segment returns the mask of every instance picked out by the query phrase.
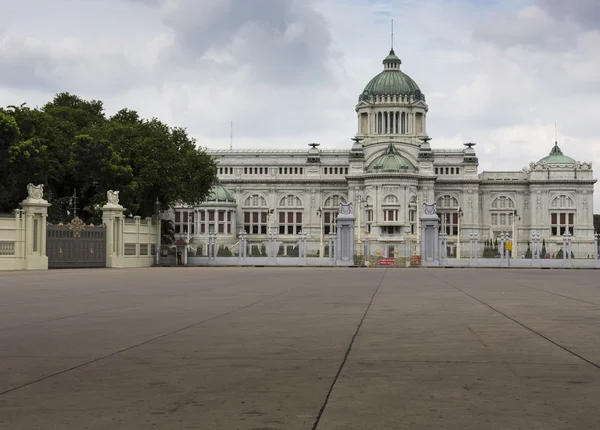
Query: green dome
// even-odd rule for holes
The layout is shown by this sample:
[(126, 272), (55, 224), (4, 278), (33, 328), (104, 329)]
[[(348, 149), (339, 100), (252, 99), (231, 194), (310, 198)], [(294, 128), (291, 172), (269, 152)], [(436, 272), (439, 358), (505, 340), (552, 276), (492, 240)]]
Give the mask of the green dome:
[(576, 160), (563, 154), (561, 150), (558, 146), (557, 142), (555, 142), (555, 146), (552, 149), (549, 155), (545, 157), (538, 161), (539, 164), (576, 164)]
[(212, 187), (206, 201), (209, 202), (235, 202), (235, 199), (229, 190), (218, 184)]
[(392, 49), (387, 57), (383, 61), (384, 67), (384, 71), (373, 78), (367, 85), (358, 100), (367, 100), (373, 96), (412, 96), (418, 100), (425, 100), (425, 97), (414, 80), (400, 70), (401, 60), (397, 57)]
[(401, 172), (410, 170), (414, 170), (413, 164), (399, 153), (391, 142), (385, 151), (385, 152), (374, 160), (369, 166), (368, 171), (377, 173), (382, 172)]

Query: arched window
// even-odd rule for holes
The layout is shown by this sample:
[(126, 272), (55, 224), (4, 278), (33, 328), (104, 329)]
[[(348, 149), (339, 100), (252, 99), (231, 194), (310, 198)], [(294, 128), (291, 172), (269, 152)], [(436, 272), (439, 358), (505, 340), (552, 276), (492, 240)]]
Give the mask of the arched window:
[(440, 231), (450, 236), (454, 236), (458, 235), (459, 214), (459, 202), (455, 197), (448, 195), (443, 195), (438, 198), (436, 208), (438, 216), (440, 220)]
[(559, 236), (568, 232), (570, 235), (574, 234), (574, 225), (576, 208), (573, 199), (566, 195), (559, 195), (552, 200), (550, 206), (551, 211), (550, 214), (550, 220), (551, 234), (554, 236)]
[(338, 195), (332, 195), (326, 199), (324, 206), (324, 208), (334, 208), (339, 209), (339, 204), (342, 203), (346, 203), (346, 199), (342, 196)]
[(246, 198), (244, 205), (246, 207), (267, 207), (267, 202), (265, 198), (264, 197), (257, 194), (255, 194)]
[(247, 234), (267, 234), (267, 230), (269, 214), (267, 202), (263, 196), (255, 194), (246, 198), (244, 202), (244, 208), (243, 212), (244, 222), (244, 229)]
[(282, 207), (302, 207), (302, 204), (301, 199), (294, 195), (287, 195), (280, 200), (280, 202), (279, 206)]
[(384, 202), (383, 203), (387, 205), (395, 205), (399, 204), (399, 201), (397, 196), (393, 195), (388, 195), (384, 198)]
[(491, 207), (493, 209), (513, 209), (515, 208), (515, 204), (513, 200), (508, 197), (504, 196), (500, 196), (493, 200)]
[(437, 209), (458, 209), (459, 205), (458, 200), (454, 197), (449, 195), (445, 195), (440, 197), (439, 197), (437, 201)]
[(345, 197), (338, 195), (332, 195), (326, 199), (323, 207), (321, 213), (323, 217), (324, 234), (331, 234), (335, 232), (335, 228), (337, 216), (339, 212), (339, 207), (340, 203), (346, 203)]
[(294, 195), (287, 195), (282, 198), (279, 203), (278, 213), (279, 229), (279, 234), (299, 234), (302, 230), (303, 215), (301, 199)]
[(557, 197), (556, 197), (552, 200), (551, 207), (551, 208), (570, 209), (574, 209), (575, 206), (573, 200), (569, 197), (565, 195), (561, 195)]

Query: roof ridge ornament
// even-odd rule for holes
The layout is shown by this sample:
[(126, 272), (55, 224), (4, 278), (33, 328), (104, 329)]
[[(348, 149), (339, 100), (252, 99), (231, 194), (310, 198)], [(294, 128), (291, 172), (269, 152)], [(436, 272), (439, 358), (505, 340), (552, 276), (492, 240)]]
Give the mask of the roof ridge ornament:
[(557, 141), (555, 139), (555, 143), (554, 146), (550, 152), (549, 155), (564, 155), (562, 151), (558, 145)]

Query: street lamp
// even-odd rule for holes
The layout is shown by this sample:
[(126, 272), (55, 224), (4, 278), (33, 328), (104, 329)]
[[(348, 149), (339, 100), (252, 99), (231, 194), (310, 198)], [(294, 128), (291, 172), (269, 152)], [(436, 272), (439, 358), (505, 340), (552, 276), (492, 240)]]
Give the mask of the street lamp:
[(516, 209), (513, 209), (512, 236), (513, 241), (512, 246), (511, 254), (513, 259), (516, 258), (516, 254), (518, 253), (517, 240), (516, 222), (517, 218), (520, 220), (520, 216), (518, 216), (518, 213)]
[(458, 207), (457, 214), (458, 212), (458, 219), (457, 244), (457, 248), (456, 252), (457, 254), (457, 258), (460, 259), (461, 257), (461, 219), (463, 216), (463, 212), (461, 207)]
[(324, 256), (324, 247), (323, 226), (323, 209), (320, 205), (319, 207), (316, 214), (320, 217), (320, 233), (319, 254), (322, 259)]
[(270, 221), (272, 216), (274, 212), (274, 209), (268, 209), (267, 216), (267, 233), (270, 233), (271, 231), (271, 221)]
[(357, 196), (358, 210), (358, 220), (357, 218), (358, 224), (358, 243), (362, 242), (361, 241), (361, 214), (363, 206), (366, 208), (370, 207), (367, 200), (363, 199), (362, 196)]

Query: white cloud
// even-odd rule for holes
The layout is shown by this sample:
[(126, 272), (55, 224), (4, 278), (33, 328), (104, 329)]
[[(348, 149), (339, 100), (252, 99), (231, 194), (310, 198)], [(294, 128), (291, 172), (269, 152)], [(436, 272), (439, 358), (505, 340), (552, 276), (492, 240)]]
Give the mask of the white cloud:
[[(419, 84), (430, 106), (428, 125), (434, 148), (461, 147), (464, 141), (475, 141), (482, 169), (517, 170), (547, 154), (553, 144), (554, 120), (558, 123), (561, 148), (576, 159), (593, 161), (600, 170), (597, 117), (600, 106), (600, 50), (600, 1), (516, 0), (490, 2), (426, 0), (110, 0), (91, 2), (28, 0), (27, 6), (15, 1), (0, 19), (0, 67), (3, 72), (0, 94), (3, 104), (43, 105), (57, 92), (70, 91), (83, 97), (103, 100), (109, 114), (125, 106), (139, 111), (142, 116), (160, 118), (173, 125), (186, 126), (204, 147), (229, 147), (229, 122), (234, 122), (234, 143), (237, 147), (304, 148), (309, 141), (320, 141), (325, 148), (348, 148), (356, 127), (354, 106), (365, 84), (382, 69), (381, 61), (390, 47), (389, 19), (395, 19), (395, 51), (403, 61), (402, 68)], [(600, 191), (596, 195), (596, 211), (600, 206)]]

